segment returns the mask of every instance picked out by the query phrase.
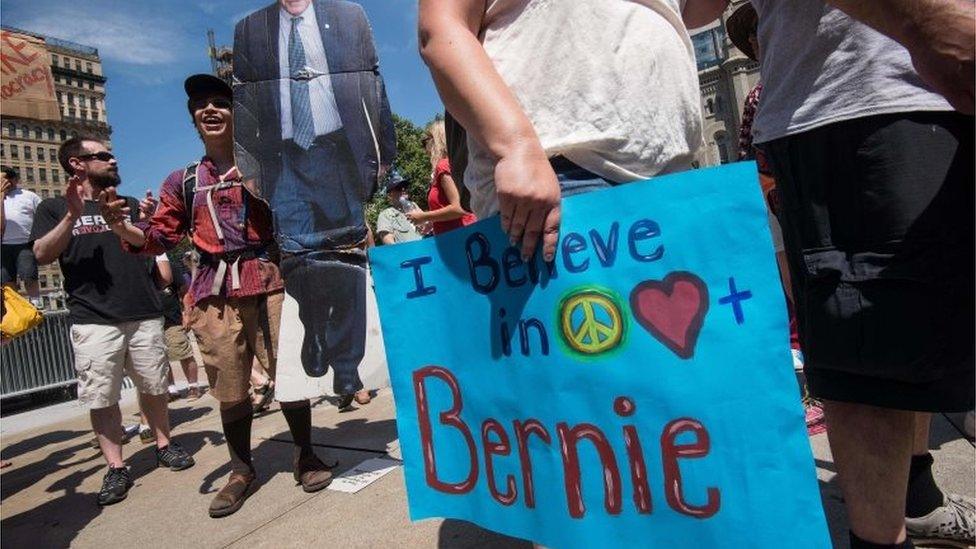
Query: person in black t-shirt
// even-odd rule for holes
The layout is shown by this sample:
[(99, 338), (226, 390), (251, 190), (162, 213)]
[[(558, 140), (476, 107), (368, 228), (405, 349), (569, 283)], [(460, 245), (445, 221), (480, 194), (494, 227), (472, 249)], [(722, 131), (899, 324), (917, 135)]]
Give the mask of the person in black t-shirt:
[[(116, 159), (98, 138), (80, 136), (64, 141), (58, 152), (59, 163), (71, 177), (62, 196), (43, 200), (37, 208), (31, 238), (38, 264), (48, 264), (57, 259), (63, 273), (78, 382), (78, 401), (89, 406), (92, 426), (109, 467), (97, 500), (99, 505), (108, 505), (123, 500), (133, 483), (122, 458), (122, 419), (118, 404), (123, 376), (127, 373), (139, 389), (148, 421), (155, 432), (157, 464), (178, 471), (194, 465), (193, 458), (169, 438), (167, 383), (168, 363), (166, 359), (161, 306), (152, 276), (153, 260), (125, 253), (100, 213), (96, 197), (107, 187), (120, 184)], [(135, 198), (126, 198), (131, 219), (136, 220), (141, 206)]]

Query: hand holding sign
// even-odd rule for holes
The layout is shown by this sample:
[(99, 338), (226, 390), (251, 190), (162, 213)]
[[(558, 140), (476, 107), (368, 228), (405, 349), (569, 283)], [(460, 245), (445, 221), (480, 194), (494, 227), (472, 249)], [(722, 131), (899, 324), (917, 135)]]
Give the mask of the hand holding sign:
[[(544, 263), (538, 255), (525, 262), (491, 218), (432, 239), (376, 249), (371, 254), (382, 317), (412, 321), (383, 323), (412, 517), (451, 516), (553, 547), (650, 546), (779, 546), (785, 530), (798, 547), (830, 547), (789, 353), (785, 311), (754, 164), (748, 163), (661, 177), (650, 184), (632, 184), (563, 200), (563, 226), (554, 263)], [(431, 334), (450, 334), (430, 346)]]

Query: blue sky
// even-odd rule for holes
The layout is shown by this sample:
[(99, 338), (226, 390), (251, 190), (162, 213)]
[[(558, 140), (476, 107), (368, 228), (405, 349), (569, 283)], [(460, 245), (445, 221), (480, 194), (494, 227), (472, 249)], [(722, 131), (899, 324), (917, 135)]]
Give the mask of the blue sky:
[[(46, 34), (98, 48), (107, 80), (107, 105), (114, 149), (120, 161), (120, 169), (126, 194), (141, 195), (147, 187), (156, 190), (168, 173), (201, 155), (202, 147), (192, 128), (186, 109), (182, 82), (187, 75), (198, 72), (210, 72), (206, 33), (208, 28), (214, 29), (218, 45), (232, 45), (234, 23), (248, 13), (269, 4), (271, 0), (83, 0), (3, 0), (0, 4), (3, 24)], [(390, 101), (393, 111), (419, 124), (428, 122), (442, 107), (428, 72), (417, 52), (416, 23), (416, 0), (360, 0), (371, 22)]]

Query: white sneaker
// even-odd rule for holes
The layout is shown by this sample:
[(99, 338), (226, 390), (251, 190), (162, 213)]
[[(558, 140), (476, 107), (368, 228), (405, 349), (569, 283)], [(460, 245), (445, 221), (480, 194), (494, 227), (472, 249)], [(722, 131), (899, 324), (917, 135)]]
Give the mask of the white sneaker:
[(930, 545), (942, 547), (955, 547), (970, 548), (976, 541), (976, 499), (956, 494), (946, 494), (943, 506), (937, 508), (927, 515), (922, 517), (905, 519), (908, 534), (916, 545)]

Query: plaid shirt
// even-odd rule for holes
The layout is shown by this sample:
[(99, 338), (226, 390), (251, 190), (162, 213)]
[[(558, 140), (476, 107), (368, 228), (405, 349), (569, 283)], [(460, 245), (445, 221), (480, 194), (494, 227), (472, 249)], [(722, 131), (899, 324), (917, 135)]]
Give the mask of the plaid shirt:
[[(218, 294), (224, 297), (242, 297), (266, 294), (283, 289), (283, 283), (278, 266), (260, 253), (272, 243), (272, 218), (269, 206), (239, 185), (213, 191), (213, 201), (218, 221), (224, 237), (222, 242), (217, 236), (206, 201), (206, 191), (196, 191), (193, 201), (194, 210), (192, 240), (197, 250), (201, 252), (201, 261), (189, 290), (194, 303), (198, 303), (210, 296), (221, 254), (247, 252), (257, 253), (258, 257), (242, 257), (239, 264), (240, 288), (232, 288), (232, 269), (228, 268)], [(123, 241), (123, 246), (130, 252), (156, 255), (176, 246), (188, 232), (191, 216), (186, 210), (183, 188), (183, 168), (169, 174), (160, 190), (159, 205), (151, 220), (137, 224), (145, 233), (146, 241), (142, 248), (137, 248)], [(197, 189), (219, 183), (219, 175), (215, 166), (208, 157), (203, 157), (198, 170)]]
[(767, 174), (771, 175), (772, 171), (762, 150), (753, 145), (752, 124), (757, 111), (763, 86), (760, 81), (748, 94), (744, 102), (742, 120), (739, 133), (739, 160), (756, 160), (758, 171), (762, 174)]

